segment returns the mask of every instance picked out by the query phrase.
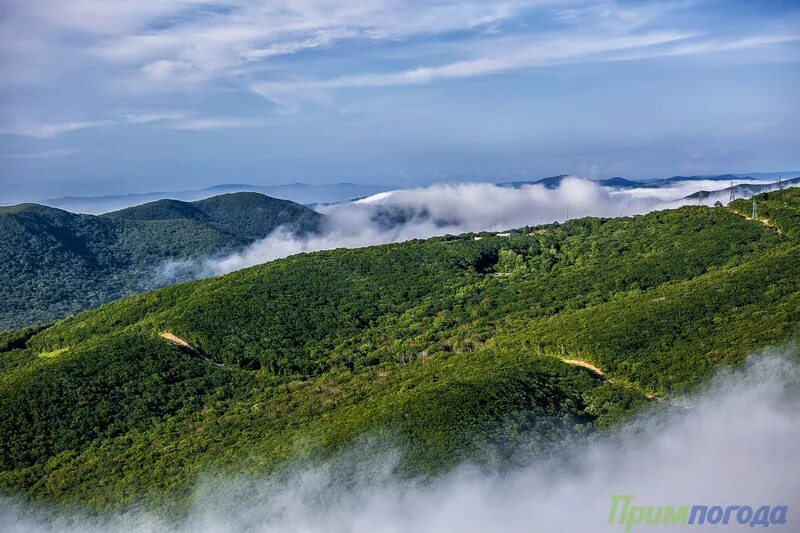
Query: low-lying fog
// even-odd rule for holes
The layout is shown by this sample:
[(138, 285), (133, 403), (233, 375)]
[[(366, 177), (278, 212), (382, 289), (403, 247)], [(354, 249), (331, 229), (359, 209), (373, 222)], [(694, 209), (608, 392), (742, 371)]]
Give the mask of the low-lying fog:
[(156, 283), (163, 284), (178, 280), (217, 275), (298, 253), (343, 247), (350, 248), (449, 234), (501, 230), (586, 216), (618, 216), (638, 214), (690, 204), (713, 205), (720, 195), (714, 195), (702, 200), (686, 200), (687, 195), (702, 190), (717, 190), (728, 186), (729, 182), (692, 180), (672, 183), (668, 186), (619, 189), (603, 187), (594, 182), (574, 177), (564, 179), (557, 188), (549, 189), (542, 185), (526, 185), (518, 189), (486, 183), (447, 184), (381, 193), (353, 202), (319, 206), (317, 210), (327, 216), (321, 234), (299, 237), (287, 227), (281, 227), (265, 238), (234, 254), (203, 260), (171, 262), (160, 266)]

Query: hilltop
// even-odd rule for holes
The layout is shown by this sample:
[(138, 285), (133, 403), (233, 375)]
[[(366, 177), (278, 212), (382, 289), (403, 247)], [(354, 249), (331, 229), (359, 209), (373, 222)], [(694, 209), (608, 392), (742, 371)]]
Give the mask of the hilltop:
[(199, 477), (268, 474), (296, 460), (328, 457), (369, 435), (400, 450), (400, 476), (431, 476), (468, 460), (482, 465), (489, 452), (508, 466), (553, 452), (570, 436), (583, 436), (614, 427), (642, 408), (700, 386), (717, 368), (740, 365), (753, 350), (800, 338), (800, 189), (756, 197), (763, 220), (748, 220), (748, 201), (717, 209), (695, 206), (625, 218), (583, 218), (565, 223), (523, 228), (510, 234), (466, 234), (349, 250), (343, 249), (297, 255), (211, 279), (180, 284), (116, 301), (47, 326), (10, 331), (0, 335), (0, 486), (8, 493), (59, 503), (111, 510), (139, 504), (163, 511), (184, 508)]
[(0, 208), (0, 291), (4, 296), (4, 304), (0, 313), (0, 329), (46, 322), (155, 286), (158, 267), (170, 261), (202, 257), (237, 249), (265, 236), (281, 225), (289, 224), (300, 234), (316, 231), (322, 216), (304, 206), (254, 193), (236, 193), (223, 195), (196, 202), (161, 200), (98, 216), (77, 214), (36, 204), (23, 204)]
[(320, 203), (333, 203), (347, 201), (353, 198), (367, 196), (397, 188), (390, 185), (366, 185), (344, 182), (342, 183), (318, 184), (296, 183), (273, 185), (257, 185), (237, 183), (215, 185), (201, 189), (164, 192), (154, 192), (99, 196), (71, 196), (47, 199), (41, 202), (46, 205), (77, 212), (98, 214), (164, 199), (175, 199), (185, 201), (195, 201), (224, 194), (247, 192), (259, 193), (271, 197), (291, 201), (305, 205)]

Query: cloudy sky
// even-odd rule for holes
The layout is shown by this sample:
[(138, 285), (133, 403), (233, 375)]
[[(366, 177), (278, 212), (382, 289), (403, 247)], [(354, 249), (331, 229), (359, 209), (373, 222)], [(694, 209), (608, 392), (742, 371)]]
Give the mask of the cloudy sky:
[(220, 183), (352, 182), (417, 185), (440, 181), (496, 181), (570, 173), (593, 177), (799, 170), (800, 157), (800, 1), (705, 1), (461, 0), (457, 1), (347, 0), (1, 0), (0, 19), (0, 188), (33, 198), (191, 188)]

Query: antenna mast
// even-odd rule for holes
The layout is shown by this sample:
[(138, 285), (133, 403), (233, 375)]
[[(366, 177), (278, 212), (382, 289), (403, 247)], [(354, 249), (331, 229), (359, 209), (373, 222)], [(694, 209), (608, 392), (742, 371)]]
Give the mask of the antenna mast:
[(730, 182), (730, 189), (729, 187), (730, 193), (729, 202), (733, 202), (735, 199), (735, 191), (733, 183), (733, 179), (731, 179)]
[(757, 219), (757, 206), (755, 197), (753, 198), (752, 211), (752, 219), (755, 220)]

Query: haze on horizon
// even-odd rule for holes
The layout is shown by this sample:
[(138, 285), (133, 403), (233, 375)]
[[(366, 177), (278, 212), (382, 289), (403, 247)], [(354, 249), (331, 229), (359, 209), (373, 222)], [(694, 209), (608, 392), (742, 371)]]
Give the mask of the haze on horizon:
[(593, 178), (781, 171), (800, 168), (800, 4), (783, 1), (702, 1), (466, 0), (460, 3), (387, 0), (235, 0), (43, 1), (6, 0), (0, 18), (0, 191), (4, 197), (35, 198), (187, 189), (234, 182), (264, 185), (293, 182), (326, 183), (343, 181), (410, 186), (449, 181), (502, 181), (568, 173)]

